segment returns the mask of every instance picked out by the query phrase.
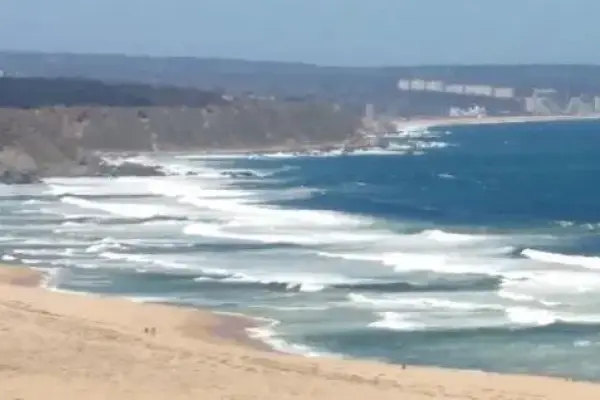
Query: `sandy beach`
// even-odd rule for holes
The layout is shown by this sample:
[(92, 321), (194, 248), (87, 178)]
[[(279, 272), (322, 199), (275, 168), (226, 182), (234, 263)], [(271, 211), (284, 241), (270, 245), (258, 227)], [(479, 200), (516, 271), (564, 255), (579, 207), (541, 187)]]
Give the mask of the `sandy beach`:
[(34, 286), (42, 278), (38, 272), (22, 268), (2, 266), (0, 270), (0, 398), (5, 399), (156, 399), (259, 399), (264, 400), (357, 398), (419, 400), (423, 399), (521, 400), (564, 399), (591, 400), (600, 398), (600, 385), (540, 377), (512, 376), (478, 372), (384, 365), (375, 362), (305, 358), (274, 353), (252, 347), (239, 334), (244, 325), (231, 321), (223, 323), (222, 318), (211, 313), (192, 309), (129, 302), (125, 300), (51, 292)]
[(533, 115), (515, 116), (493, 116), (471, 117), (443, 117), (419, 118), (400, 120), (396, 121), (397, 125), (400, 129), (405, 129), (409, 127), (439, 127), (450, 126), (473, 125), (485, 125), (526, 123), (545, 122), (573, 121), (596, 120), (600, 119), (600, 114), (590, 114), (588, 115), (559, 115), (537, 116)]

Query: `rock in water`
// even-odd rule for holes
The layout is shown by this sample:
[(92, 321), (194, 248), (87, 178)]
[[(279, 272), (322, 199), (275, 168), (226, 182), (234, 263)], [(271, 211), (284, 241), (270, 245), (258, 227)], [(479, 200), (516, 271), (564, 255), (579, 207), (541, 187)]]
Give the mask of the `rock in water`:
[(26, 152), (22, 148), (14, 146), (2, 146), (0, 149), (0, 183), (7, 184), (28, 184), (40, 182), (38, 174), (38, 166), (34, 159)]
[(106, 164), (101, 167), (101, 171), (103, 175), (114, 176), (114, 177), (123, 176), (137, 176), (141, 177), (148, 176), (166, 176), (165, 172), (158, 166), (144, 165), (137, 164), (135, 163), (125, 162), (118, 165), (108, 165)]
[(39, 183), (40, 179), (35, 171), (21, 171), (13, 169), (6, 169), (0, 173), (0, 183), (10, 185)]
[(232, 178), (250, 178), (259, 176), (255, 173), (256, 172), (251, 171), (225, 171), (221, 173), (224, 176)]

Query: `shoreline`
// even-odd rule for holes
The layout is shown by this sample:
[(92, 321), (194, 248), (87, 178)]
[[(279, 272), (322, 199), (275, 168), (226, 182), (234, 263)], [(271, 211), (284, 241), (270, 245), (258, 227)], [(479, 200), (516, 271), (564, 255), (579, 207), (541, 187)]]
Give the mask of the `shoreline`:
[[(250, 337), (248, 330), (262, 327), (258, 320), (241, 314), (237, 315), (214, 312), (209, 310), (193, 307), (180, 306), (175, 304), (144, 302), (138, 304), (154, 304), (169, 307), (179, 307), (213, 314), (215, 318), (215, 322), (212, 328), (212, 332), (215, 336), (224, 340), (257, 350), (263, 351), (280, 353), (261, 340)], [(29, 266), (14, 264), (0, 263), (0, 284), (32, 288), (53, 292), (52, 289), (44, 288), (44, 283), (51, 278), (48, 274)], [(127, 301), (125, 298), (116, 296), (105, 296), (82, 292), (83, 295), (91, 295), (98, 299), (117, 299)], [(79, 294), (79, 292), (62, 292), (67, 295), (74, 295)]]
[[(466, 126), (516, 124), (567, 122), (600, 121), (600, 113), (585, 115), (559, 115), (537, 116), (533, 115), (505, 116), (461, 117), (451, 117), (445, 116), (426, 118), (394, 120), (398, 134), (409, 128), (438, 128)], [(349, 137), (347, 140), (336, 142), (327, 142), (296, 145), (287, 145), (283, 144), (263, 147), (231, 148), (212, 148), (192, 149), (202, 155), (271, 155), (279, 153), (296, 153), (324, 152), (349, 148), (349, 154), (374, 147), (372, 144), (361, 143), (357, 144)], [(189, 152), (190, 149), (182, 150), (166, 150), (164, 152), (171, 153)], [(375, 133), (375, 137), (382, 136)]]
[(573, 122), (595, 120), (600, 120), (600, 113), (596, 114), (582, 115), (559, 115), (537, 116), (532, 115), (512, 116), (493, 116), (471, 117), (441, 117), (423, 118), (400, 120), (395, 121), (398, 127), (405, 129), (409, 127), (434, 127), (439, 128), (457, 126), (482, 125), (519, 124), (551, 122)]
[[(87, 399), (121, 398), (155, 400), (167, 398), (182, 399), (256, 398), (278, 400), (283, 398), (322, 399), (344, 396), (372, 397), (382, 400), (402, 398), (408, 400), (443, 399), (545, 399), (562, 400), (568, 394), (580, 400), (594, 400), (600, 397), (600, 384), (553, 377), (502, 374), (479, 371), (446, 369), (435, 367), (408, 366), (405, 370), (401, 366), (354, 359), (311, 358), (280, 353), (251, 346), (238, 335), (252, 325), (250, 319), (176, 306), (134, 302), (119, 298), (87, 296), (53, 292), (35, 285), (44, 282), (44, 273), (25, 266), (0, 264), (0, 370), (3, 392), (17, 398), (68, 398), (85, 393)], [(145, 332), (147, 326), (156, 331), (151, 334)]]
[[(195, 148), (169, 146), (155, 150), (127, 150), (119, 151), (112, 149), (93, 149), (82, 150), (84, 154), (93, 158), (99, 155), (128, 155), (132, 157), (150, 154), (154, 154), (158, 151), (166, 154), (181, 155), (193, 152), (198, 156), (273, 156), (279, 153), (287, 153), (286, 156), (321, 155), (325, 153), (339, 152), (344, 155), (350, 155), (381, 147), (372, 139), (379, 139), (387, 135), (403, 137), (409, 129), (446, 128), (460, 126), (514, 124), (586, 121), (600, 120), (600, 113), (587, 115), (517, 116), (452, 117), (445, 116), (429, 117), (419, 117), (411, 119), (393, 119), (386, 121), (395, 125), (395, 132), (376, 133), (359, 130), (342, 140), (334, 141), (326, 140), (310, 143), (284, 143), (269, 145), (222, 148), (213, 148), (209, 147)], [(105, 171), (99, 174), (101, 168), (93, 163), (86, 165), (78, 164), (59, 164), (35, 171), (22, 171), (16, 170), (14, 176), (7, 181), (0, 182), (6, 184), (20, 184), (41, 183), (44, 178), (63, 177), (84, 177), (113, 176)], [(147, 171), (138, 175), (134, 172), (132, 176), (153, 176)]]

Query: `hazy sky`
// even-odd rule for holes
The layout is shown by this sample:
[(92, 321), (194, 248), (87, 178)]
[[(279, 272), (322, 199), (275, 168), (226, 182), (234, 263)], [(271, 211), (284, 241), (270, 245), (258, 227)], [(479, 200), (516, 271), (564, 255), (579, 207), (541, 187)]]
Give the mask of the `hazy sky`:
[(293, 61), (343, 65), (391, 65), (457, 63), (529, 63), (533, 62), (600, 63), (600, 0), (9, 0), (0, 0), (0, 49), (197, 56)]

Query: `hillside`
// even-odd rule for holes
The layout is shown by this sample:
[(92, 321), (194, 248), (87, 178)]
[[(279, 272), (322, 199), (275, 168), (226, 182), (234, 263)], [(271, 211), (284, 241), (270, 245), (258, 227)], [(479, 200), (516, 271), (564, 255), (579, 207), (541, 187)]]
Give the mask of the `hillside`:
[(235, 98), (221, 95), (217, 92), (173, 87), (156, 87), (138, 84), (106, 84), (91, 80), (4, 78), (0, 80), (0, 181), (9, 182), (29, 181), (31, 177), (42, 175), (67, 175), (97, 173), (88, 168), (86, 154), (95, 150), (122, 150), (135, 151), (197, 149), (231, 149), (268, 148), (276, 146), (299, 147), (308, 145), (343, 141), (353, 136), (361, 125), (360, 118), (333, 104), (314, 101), (282, 101), (244, 97)]
[(192, 88), (185, 88), (170, 86), (153, 86), (142, 84), (109, 84), (94, 80), (77, 78), (29, 78), (25, 79), (5, 77), (0, 79), (0, 107), (7, 108), (35, 108), (62, 105), (67, 107), (76, 106), (100, 106), (123, 107), (168, 106), (205, 107), (211, 105), (223, 105), (227, 102), (220, 93)]
[[(110, 82), (132, 82), (218, 89), (229, 93), (246, 94), (250, 92), (259, 95), (272, 95), (282, 99), (289, 97), (336, 102), (361, 111), (366, 103), (374, 103), (379, 109), (391, 112), (402, 109), (405, 114), (420, 113), (430, 101), (439, 101), (435, 95), (428, 96), (424, 105), (413, 110), (410, 105), (417, 100), (397, 92), (396, 84), (399, 79), (429, 79), (468, 84), (480, 84), (515, 87), (518, 96), (529, 95), (533, 88), (554, 88), (563, 96), (571, 96), (600, 94), (600, 66), (584, 65), (464, 65), (381, 67), (332, 67), (307, 64), (217, 59), (169, 58), (114, 55), (89, 55), (0, 52), (0, 67), (8, 75), (35, 77), (85, 77)], [(502, 103), (502, 108), (509, 110), (515, 105)], [(469, 103), (482, 99), (470, 98)]]

